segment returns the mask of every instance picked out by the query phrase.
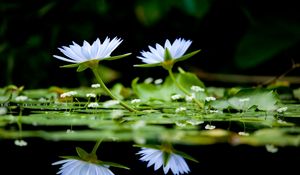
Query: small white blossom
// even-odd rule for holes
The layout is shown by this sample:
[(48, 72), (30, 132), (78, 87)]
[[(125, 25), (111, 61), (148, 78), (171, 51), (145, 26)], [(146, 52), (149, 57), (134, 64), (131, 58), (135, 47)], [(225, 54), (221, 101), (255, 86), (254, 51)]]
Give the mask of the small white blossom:
[(162, 83), (163, 81), (163, 79), (156, 79), (154, 82), (154, 84), (158, 85)]
[(5, 115), (7, 112), (7, 108), (5, 107), (0, 107), (0, 115)]
[(121, 103), (117, 100), (109, 100), (103, 103), (103, 107), (107, 108), (118, 104)]
[(14, 143), (16, 146), (21, 146), (19, 147), (27, 146), (27, 142), (23, 140), (15, 140)]
[(114, 173), (113, 172), (109, 170), (109, 166), (105, 165), (100, 165), (89, 162), (81, 161), (83, 160), (71, 159), (64, 159), (66, 160), (62, 160), (52, 163), (52, 165), (58, 165), (62, 164), (62, 165), (59, 172), (57, 172), (57, 174), (66, 175), (114, 175)]
[(132, 101), (131, 99), (131, 104), (140, 103), (141, 101), (141, 99), (133, 99)]
[(242, 98), (238, 100), (240, 101), (239, 102), (243, 103), (246, 102), (250, 101), (250, 98)]
[(14, 99), (19, 102), (27, 101), (28, 99), (28, 97), (26, 96), (18, 96)]
[(95, 108), (99, 107), (99, 104), (96, 102), (91, 102), (93, 103), (89, 103), (88, 106), (90, 108)]
[(82, 46), (78, 45), (77, 43), (73, 42), (73, 44), (68, 47), (64, 46), (61, 48), (57, 48), (67, 57), (56, 56), (58, 55), (54, 55), (52, 56), (63, 61), (74, 63), (81, 63), (92, 60), (104, 60), (105, 58), (109, 58), (111, 54), (119, 45), (122, 41), (122, 40), (116, 37), (111, 40), (107, 37), (101, 45), (101, 43), (98, 37), (91, 46), (87, 41), (84, 41)]
[(217, 126), (207, 124), (205, 127), (205, 129), (210, 130), (217, 128), (215, 127)]
[(212, 97), (207, 97), (206, 96), (205, 101), (209, 102), (210, 101), (215, 101), (216, 99), (217, 98), (210, 96)]
[(280, 107), (282, 108), (278, 108), (276, 111), (280, 113), (282, 113), (286, 111), (287, 111), (288, 107)]
[(190, 96), (186, 95), (188, 96), (185, 96), (185, 100), (188, 102), (190, 102), (196, 98), (194, 97), (196, 97), (194, 93), (193, 92)]
[(64, 93), (59, 96), (62, 98), (71, 97), (78, 94), (77, 93), (76, 91), (70, 91), (65, 93)]
[(245, 132), (238, 132), (238, 135), (245, 136), (249, 136), (249, 133)]
[(205, 89), (199, 86), (191, 86), (191, 90), (195, 92), (204, 92), (205, 90)]
[(66, 133), (70, 134), (75, 133), (75, 131), (71, 129), (67, 129)]
[(86, 93), (86, 97), (91, 98), (96, 98), (96, 94), (92, 93), (88, 93), (87, 95)]
[(174, 100), (178, 100), (183, 98), (184, 97), (180, 94), (175, 94), (171, 96), (171, 99)]
[(217, 110), (210, 110), (207, 112), (212, 113), (219, 113), (221, 111)]
[(99, 84), (92, 84), (91, 87), (94, 88), (100, 88), (102, 86)]
[(272, 144), (268, 144), (266, 145), (265, 146), (267, 151), (271, 153), (275, 153), (278, 152), (278, 148), (276, 147)]
[(197, 125), (205, 123), (203, 122), (205, 121), (190, 119), (192, 120), (187, 120), (186, 122), (194, 126)]
[(145, 79), (144, 82), (144, 83), (149, 84), (150, 84), (155, 80), (151, 77), (149, 77)]
[(160, 150), (156, 149), (148, 148), (141, 148), (143, 149), (136, 154), (140, 154), (141, 156), (140, 160), (146, 162), (148, 162), (147, 167), (154, 165), (154, 169), (155, 171), (159, 169), (161, 167), (163, 167), (164, 174), (166, 174), (171, 170), (174, 175), (178, 175), (191, 172), (186, 162), (183, 157), (177, 154), (171, 153), (169, 153), (169, 158), (166, 165), (164, 165), (164, 152)]
[(179, 107), (177, 108), (176, 108), (175, 112), (178, 113), (188, 110), (187, 109), (186, 107)]

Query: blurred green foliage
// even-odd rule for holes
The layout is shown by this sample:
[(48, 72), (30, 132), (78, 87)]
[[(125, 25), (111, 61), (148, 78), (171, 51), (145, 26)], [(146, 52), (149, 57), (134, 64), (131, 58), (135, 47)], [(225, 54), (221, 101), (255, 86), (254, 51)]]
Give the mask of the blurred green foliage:
[[(30, 0), (26, 1), (20, 0), (10, 1), (0, 1), (0, 86), (11, 84), (24, 85), (28, 88), (46, 87), (51, 85), (70, 86), (88, 85), (92, 81), (89, 73), (82, 73), (78, 74), (71, 70), (63, 70), (59, 69), (61, 62), (52, 58), (52, 54), (59, 54), (57, 47), (68, 45), (73, 41), (80, 43), (84, 40), (91, 41), (98, 37), (103, 40), (106, 36), (118, 36), (124, 39), (123, 43), (115, 52), (133, 52), (133, 56), (116, 64), (111, 63), (106, 66), (127, 74), (123, 81), (130, 82), (136, 75), (136, 71), (130, 65), (138, 62), (135, 56), (149, 45), (163, 41), (168, 38), (172, 40), (179, 36), (194, 40), (192, 47), (203, 50), (202, 56), (198, 60), (194, 59), (193, 65), (209, 71), (227, 71), (249, 70), (267, 62), (269, 66), (279, 60), (278, 67), (289, 64), (291, 58), (297, 61), (300, 36), (299, 10), (296, 2), (289, 0), (282, 2), (251, 0), (234, 1), (210, 0), (135, 0), (131, 1), (103, 0), (56, 0), (36, 1)], [(150, 73), (148, 71), (140, 72), (144, 74)], [(155, 75), (152, 70), (151, 74)]]

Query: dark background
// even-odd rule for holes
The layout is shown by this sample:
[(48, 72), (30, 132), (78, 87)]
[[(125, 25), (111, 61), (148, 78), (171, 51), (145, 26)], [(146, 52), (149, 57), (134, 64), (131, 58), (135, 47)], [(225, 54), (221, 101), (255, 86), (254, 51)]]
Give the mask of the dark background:
[[(117, 61), (103, 62), (104, 65), (120, 73), (120, 77), (111, 83), (118, 81), (126, 85), (130, 85), (131, 80), (138, 76), (145, 78), (151, 76), (157, 78), (166, 77), (166, 72), (160, 68), (143, 69), (131, 67), (135, 64), (141, 63), (136, 57), (141, 50), (147, 50), (147, 46), (157, 43), (163, 44), (166, 39), (173, 41), (179, 36), (194, 41), (188, 51), (203, 49), (200, 53), (185, 62), (177, 64), (187, 70), (202, 70), (208, 72), (253, 75), (268, 75), (275, 76), (290, 68), (292, 59), (299, 63), (300, 33), (300, 23), (299, 8), (297, 1), (289, 0), (278, 2), (273, 1), (247, 0), (150, 0), (146, 1), (138, 0), (125, 1), (109, 0), (47, 0), (41, 1), (25, 0), (0, 1), (0, 87), (12, 84), (19, 86), (24, 85), (26, 89), (33, 88), (47, 88), (53, 85), (64, 87), (88, 86), (94, 81), (90, 72), (77, 73), (72, 69), (60, 69), (59, 66), (65, 63), (52, 57), (53, 54), (61, 55), (57, 48), (69, 44), (74, 41), (80, 44), (85, 40), (92, 42), (98, 37), (103, 41), (106, 36), (113, 37), (118, 36), (125, 40), (113, 53), (114, 55), (132, 52), (132, 56)], [(275, 174), (281, 171), (285, 173), (297, 172), (300, 155), (299, 149), (294, 147), (282, 148), (275, 154), (268, 153), (264, 147), (239, 146), (235, 147), (226, 144), (209, 146), (179, 146), (179, 150), (185, 151), (199, 160), (199, 164), (188, 162), (193, 174)], [(59, 167), (52, 167), (51, 163), (58, 160), (60, 155), (74, 155), (76, 145), (87, 149), (92, 148), (93, 142), (52, 142), (36, 139), (29, 139), (27, 147), (15, 147), (12, 140), (0, 140), (0, 154), (1, 166), (0, 174), (39, 174), (48, 175), (56, 173)], [(112, 169), (115, 174), (163, 174), (154, 172), (152, 167), (147, 169), (146, 164), (138, 161), (138, 157), (134, 154), (139, 150), (132, 147), (130, 143), (103, 143), (103, 150), (98, 153), (105, 160), (118, 162), (132, 167), (132, 171)], [(288, 75), (299, 75), (299, 70), (295, 70)], [(212, 82), (204, 82), (208, 85)]]
[[(58, 67), (66, 63), (52, 57), (53, 54), (62, 55), (56, 47), (68, 46), (73, 40), (81, 45), (84, 39), (91, 43), (98, 37), (103, 41), (106, 36), (113, 37), (117, 36), (124, 39), (123, 43), (114, 51), (113, 55), (131, 52), (131, 56), (117, 61), (103, 62), (104, 65), (120, 73), (118, 81), (126, 85), (130, 85), (131, 80), (138, 76), (145, 78), (151, 76), (157, 78), (165, 77), (166, 72), (159, 68), (144, 69), (131, 67), (135, 64), (142, 63), (136, 58), (141, 50), (148, 50), (147, 46), (157, 43), (163, 44), (166, 39), (173, 41), (179, 36), (194, 41), (188, 51), (202, 49), (202, 51), (191, 59), (176, 65), (188, 70), (202, 70), (206, 72), (254, 75), (269, 75), (274, 76), (280, 74), (291, 67), (292, 61), (299, 62), (300, 16), (296, 1), (288, 0), (283, 2), (251, 0), (230, 0), (226, 1), (220, 0), (137, 0), (126, 1), (109, 0), (47, 0), (41, 1), (25, 0), (0, 1), (0, 86), (14, 84), (18, 86), (25, 85), (25, 88), (46, 88), (52, 85), (67, 87), (89, 86), (93, 80), (91, 72), (76, 73), (74, 69), (62, 69)], [(300, 70), (295, 70), (288, 75), (299, 75)], [(110, 77), (111, 81), (117, 77)]]

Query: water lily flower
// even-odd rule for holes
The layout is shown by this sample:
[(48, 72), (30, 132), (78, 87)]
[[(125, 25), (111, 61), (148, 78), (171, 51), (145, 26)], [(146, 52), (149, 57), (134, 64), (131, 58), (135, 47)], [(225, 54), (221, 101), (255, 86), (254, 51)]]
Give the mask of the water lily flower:
[[(188, 173), (191, 171), (190, 170), (184, 158), (181, 156), (172, 152), (169, 153), (158, 149), (148, 148), (141, 148), (143, 149), (136, 154), (140, 154), (141, 156), (140, 160), (148, 162), (147, 167), (154, 165), (154, 169), (155, 171), (162, 167), (165, 174), (167, 174), (170, 169), (174, 175), (185, 174), (183, 173)], [(166, 159), (165, 155), (166, 156), (168, 156), (167, 161), (165, 161)]]
[[(99, 62), (103, 60), (113, 60), (125, 57), (131, 54), (131, 53), (115, 56), (111, 56), (111, 53), (119, 46), (122, 41), (121, 39), (116, 37), (111, 40), (111, 39), (107, 37), (102, 44), (98, 37), (91, 45), (86, 41), (84, 41), (82, 46), (81, 46), (74, 42), (69, 47), (65, 46), (58, 48), (66, 57), (55, 55), (52, 56), (56, 58), (73, 64), (65, 65), (61, 67), (65, 68), (72, 68), (77, 67), (77, 72), (81, 72), (89, 68), (91, 69), (96, 78), (99, 83), (99, 85), (92, 86), (92, 88), (96, 88), (101, 87), (111, 98), (115, 100), (119, 100), (106, 86), (101, 77), (99, 70)], [(138, 112), (135, 109), (120, 100), (120, 105), (132, 112)]]
[(60, 166), (60, 171), (56, 174), (67, 175), (83, 174), (94, 175), (114, 175), (114, 174), (109, 168), (109, 166), (94, 164), (95, 163), (86, 162), (81, 160), (71, 159), (64, 159), (66, 160), (61, 160), (53, 163), (52, 165), (58, 165), (62, 164), (61, 168)]
[(96, 152), (102, 140), (98, 140), (100, 141), (97, 141), (91, 153), (86, 152), (84, 149), (77, 147), (76, 149), (78, 156), (63, 156), (64, 160), (62, 160), (52, 163), (52, 165), (58, 165), (62, 164), (63, 165), (60, 167), (60, 171), (56, 174), (67, 175), (113, 175), (115, 174), (110, 171), (109, 167), (116, 167), (120, 168), (129, 169), (128, 167), (115, 163), (111, 162), (106, 162), (102, 161), (97, 158)]
[[(82, 46), (78, 45), (77, 43), (73, 42), (73, 44), (68, 47), (66, 46), (62, 46), (61, 48), (57, 48), (67, 57), (57, 56), (59, 55), (54, 55), (52, 56), (56, 58), (66, 62), (75, 63), (70, 66), (64, 66), (67, 67), (77, 67), (80, 63), (88, 63), (94, 60), (97, 64), (99, 60), (109, 60), (116, 59), (129, 55), (129, 54), (120, 55), (120, 56), (111, 57), (111, 53), (120, 45), (122, 41), (121, 39), (116, 37), (111, 40), (107, 36), (103, 43), (100, 42), (99, 38), (96, 39), (93, 43), (94, 44), (90, 44), (86, 41), (84, 41)], [(89, 67), (89, 64), (86, 64), (87, 68)]]
[(142, 60), (142, 62), (146, 63), (147, 64), (136, 65), (134, 66), (141, 67), (147, 67), (162, 66), (167, 70), (171, 68), (175, 62), (182, 61), (187, 59), (199, 52), (200, 50), (195, 51), (185, 55), (184, 54), (190, 46), (192, 42), (191, 40), (186, 40), (182, 38), (177, 38), (171, 45), (171, 42), (167, 39), (165, 42), (164, 46), (160, 45), (161, 44), (156, 44), (155, 47), (149, 46), (150, 51), (142, 51), (141, 54), (143, 56), (138, 56), (138, 58)]

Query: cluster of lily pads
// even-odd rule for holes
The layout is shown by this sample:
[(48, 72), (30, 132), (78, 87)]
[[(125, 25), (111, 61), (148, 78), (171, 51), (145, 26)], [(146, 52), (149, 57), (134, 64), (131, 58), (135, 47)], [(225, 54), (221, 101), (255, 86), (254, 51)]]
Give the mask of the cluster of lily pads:
[[(22, 87), (9, 86), (4, 89), (2, 94), (10, 94), (0, 98), (1, 104), (0, 111), (2, 126), (12, 123), (18, 124), (19, 133), (0, 129), (0, 136), (17, 138), (14, 143), (19, 146), (26, 146), (27, 144), (23, 137), (37, 136), (49, 139), (112, 140), (134, 140), (141, 149), (137, 154), (141, 156), (140, 160), (148, 162), (147, 167), (154, 165), (154, 171), (162, 167), (165, 174), (170, 171), (175, 175), (191, 172), (185, 160), (186, 159), (197, 162), (194, 158), (173, 148), (172, 144), (180, 143), (185, 144), (211, 144), (221, 142), (228, 142), (234, 145), (240, 144), (265, 145), (268, 152), (275, 152), (279, 150), (276, 146), (292, 145), (296, 146), (300, 145), (300, 139), (294, 136), (300, 133), (300, 129), (293, 124), (284, 120), (284, 114), (289, 108), (281, 103), (277, 93), (273, 90), (252, 88), (244, 89), (232, 89), (228, 91), (216, 88), (206, 88), (196, 75), (179, 68), (177, 73), (173, 73), (173, 67), (176, 62), (185, 60), (197, 54), (200, 50), (185, 54), (193, 41), (178, 38), (172, 43), (168, 40), (162, 45), (156, 43), (155, 47), (149, 46), (149, 51), (142, 51), (138, 58), (146, 64), (134, 65), (136, 67), (153, 67), (160, 66), (170, 73), (166, 80), (149, 78), (140, 84), (138, 77), (132, 81), (132, 88), (126, 88), (119, 84), (110, 89), (104, 83), (99, 65), (103, 60), (116, 60), (130, 55), (130, 53), (111, 57), (112, 52), (121, 44), (122, 40), (118, 38), (107, 38), (101, 43), (99, 39), (90, 44), (84, 40), (82, 47), (75, 42), (68, 46), (64, 46), (58, 49), (67, 57), (54, 55), (55, 58), (71, 63), (61, 67), (66, 68), (77, 68), (78, 73), (89, 68), (93, 73), (98, 83), (92, 84), (91, 89), (83, 90), (65, 90), (55, 87), (51, 88), (51, 93), (41, 90), (41, 95), (27, 91), (23, 91)], [(96, 153), (101, 141), (97, 141), (93, 151), (89, 153), (81, 148), (76, 148), (78, 156), (63, 156), (64, 160), (53, 163), (53, 165), (62, 165), (58, 174), (66, 175), (97, 174), (113, 175), (109, 167), (129, 168), (120, 164), (99, 160)], [(287, 127), (276, 131), (266, 129), (250, 135), (245, 126), (240, 130), (233, 132), (219, 128), (211, 122), (218, 121), (238, 122), (243, 124), (248, 123), (249, 131), (256, 131), (250, 127), (270, 128), (278, 126)], [(48, 133), (36, 131), (29, 132), (21, 130), (24, 123), (34, 125), (52, 125), (56, 126), (69, 124), (71, 128), (65, 133)], [(22, 117), (25, 110), (34, 110), (40, 108), (44, 114), (37, 113), (26, 117)], [(84, 125), (97, 130), (78, 132), (73, 129), (78, 125)], [(155, 124), (175, 124), (179, 129), (171, 130)], [(100, 94), (108, 95), (112, 99), (102, 102)], [(11, 115), (16, 111), (13, 107), (20, 109), (17, 117)], [(199, 131), (199, 125), (206, 123), (203, 131)], [(157, 142), (158, 139), (159, 144), (144, 144), (149, 141)], [(228, 98), (221, 98), (227, 93)], [(31, 100), (37, 96), (39, 100)], [(64, 113), (51, 113), (59, 111)], [(96, 129), (101, 129), (103, 134)], [(293, 131), (293, 136), (288, 134)], [(259, 125), (250, 125), (254, 123)]]

